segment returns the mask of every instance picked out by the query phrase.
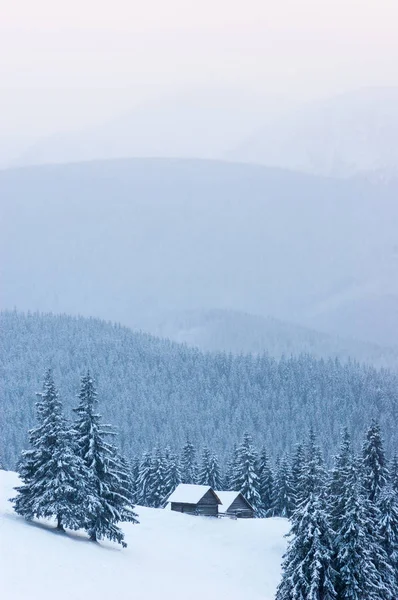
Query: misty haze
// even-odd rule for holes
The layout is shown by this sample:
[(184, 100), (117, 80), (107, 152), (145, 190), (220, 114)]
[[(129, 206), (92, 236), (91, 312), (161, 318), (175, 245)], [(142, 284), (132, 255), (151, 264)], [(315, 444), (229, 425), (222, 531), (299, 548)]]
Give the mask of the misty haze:
[(322, 0), (247, 2), (168, 0), (96, 2), (89, 0), (54, 3), (49, 0), (4, 0), (0, 22), (0, 379), (0, 589), (5, 600), (107, 600), (118, 598), (193, 600), (396, 600), (398, 596), (398, 69), (397, 5), (395, 1)]

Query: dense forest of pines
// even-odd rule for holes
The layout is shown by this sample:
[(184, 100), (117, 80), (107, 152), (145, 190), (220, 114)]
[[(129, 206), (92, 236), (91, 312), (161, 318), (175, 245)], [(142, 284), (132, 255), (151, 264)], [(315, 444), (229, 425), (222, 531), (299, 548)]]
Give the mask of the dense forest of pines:
[(398, 374), (385, 370), (379, 370), (352, 362), (343, 364), (336, 360), (318, 360), (308, 355), (275, 359), (266, 356), (239, 356), (205, 353), (98, 320), (49, 315), (23, 314), (14, 311), (1, 313), (1, 370), (0, 411), (3, 416), (0, 425), (0, 458), (7, 468), (14, 468), (20, 452), (27, 444), (26, 431), (33, 426), (35, 392), (41, 389), (41, 379), (44, 372), (51, 366), (69, 417), (75, 404), (81, 374), (90, 367), (97, 381), (104, 419), (118, 426), (120, 446), (124, 455), (131, 458), (161, 445), (176, 454), (188, 438), (197, 449), (207, 447), (225, 463), (245, 430), (252, 436), (257, 448), (265, 447), (272, 461), (280, 457), (281, 472), (276, 476), (283, 479), (286, 457), (304, 437), (311, 426), (318, 433), (327, 464), (335, 452), (341, 429), (348, 425), (355, 446), (360, 442), (361, 434), (374, 416), (380, 422), (385, 436), (386, 450), (391, 454), (398, 441), (396, 426), (398, 414)]
[(165, 507), (169, 496), (180, 482), (210, 485), (216, 490), (221, 488), (240, 491), (254, 507), (256, 517), (285, 516), (291, 519), (290, 543), (284, 557), (282, 579), (278, 587), (276, 600), (396, 600), (398, 592), (398, 458), (387, 459), (379, 423), (373, 419), (367, 430), (359, 453), (354, 451), (349, 431), (345, 429), (331, 469), (326, 467), (316, 435), (312, 429), (294, 451), (271, 464), (265, 447), (258, 453), (249, 434), (234, 449), (227, 464), (222, 469), (213, 450), (205, 447), (200, 454), (191, 442), (187, 441), (180, 454), (158, 448), (131, 461), (126, 460), (108, 439), (116, 434), (109, 425), (103, 425), (94, 381), (89, 372), (82, 376), (77, 405), (74, 409), (75, 419), (71, 422), (65, 418), (61, 401), (50, 369), (45, 376), (43, 389), (36, 404), (36, 425), (29, 433), (30, 448), (22, 452), (18, 467), (23, 484), (16, 488), (17, 495), (12, 499), (16, 512), (29, 520), (36, 517), (55, 517), (58, 529), (85, 529), (92, 540), (107, 538), (126, 546), (120, 521), (138, 523), (134, 503), (160, 508)]

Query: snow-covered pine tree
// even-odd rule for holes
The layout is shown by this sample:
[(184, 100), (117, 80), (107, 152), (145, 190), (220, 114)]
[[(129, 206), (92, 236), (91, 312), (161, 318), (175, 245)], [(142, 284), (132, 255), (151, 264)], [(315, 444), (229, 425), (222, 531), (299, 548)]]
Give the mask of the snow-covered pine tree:
[(391, 485), (387, 485), (381, 493), (378, 504), (380, 514), (379, 527), (379, 532), (384, 549), (386, 552), (393, 570), (395, 579), (395, 598), (398, 598), (398, 493), (393, 489)]
[(325, 480), (325, 471), (321, 451), (317, 441), (316, 436), (312, 428), (310, 428), (308, 439), (304, 447), (304, 459), (300, 475), (298, 479), (297, 488), (295, 492), (295, 504), (298, 508), (302, 503), (306, 503), (311, 493), (317, 493), (323, 487)]
[(398, 494), (398, 456), (396, 453), (391, 461), (390, 472), (390, 483), (392, 487), (392, 489), (396, 491)]
[(165, 466), (164, 481), (164, 492), (163, 505), (165, 501), (181, 482), (181, 478), (180, 467), (178, 457), (176, 454), (169, 452), (167, 458)]
[(166, 469), (167, 457), (165, 456), (160, 448), (155, 448), (152, 458), (152, 471), (150, 483), (150, 506), (157, 508), (161, 507), (166, 497)]
[(282, 579), (277, 589), (276, 600), (335, 600), (337, 596), (335, 586), (336, 574), (332, 566), (333, 546), (333, 537), (324, 502), (321, 494), (316, 494), (312, 492), (305, 503), (301, 505), (295, 512), (292, 521), (292, 526), (289, 536), (293, 536), (283, 560), (283, 570)]
[(342, 491), (349, 476), (352, 467), (353, 457), (351, 445), (351, 438), (347, 428), (345, 428), (342, 433), (340, 448), (338, 454), (335, 456), (327, 487), (327, 496), (328, 508), (332, 526), (336, 531), (340, 519), (344, 513), (345, 509), (345, 498)]
[(44, 379), (43, 392), (38, 394), (39, 398), (36, 407), (38, 426), (29, 432), (30, 450), (23, 452), (19, 465), (19, 473), (24, 485), (15, 488), (18, 494), (12, 501), (16, 512), (28, 519), (35, 517), (56, 518), (58, 529), (62, 530), (66, 527), (76, 530), (82, 526), (89, 503), (93, 504), (88, 485), (88, 474), (83, 462), (76, 453), (71, 434), (62, 410), (62, 404), (55, 386), (51, 370), (48, 370)]
[(240, 491), (243, 495), (253, 507), (256, 512), (261, 510), (260, 485), (257, 469), (258, 461), (258, 457), (253, 445), (251, 436), (245, 432), (241, 445), (238, 447), (236, 457), (231, 485), (234, 491)]
[(278, 516), (288, 518), (292, 515), (293, 507), (293, 492), (291, 482), (291, 475), (290, 464), (287, 456), (284, 456), (277, 467), (275, 471), (274, 477), (273, 496), (271, 508), (269, 512), (270, 516)]
[(222, 481), (220, 469), (217, 458), (214, 454), (213, 455), (206, 446), (203, 450), (201, 460), (198, 476), (197, 483), (202, 485), (206, 485), (210, 486), (214, 490), (218, 490), (222, 489)]
[(197, 472), (196, 451), (194, 446), (188, 439), (182, 450), (181, 461), (181, 482), (187, 484), (191, 484), (196, 483), (197, 477)]
[(152, 483), (153, 471), (152, 458), (150, 452), (145, 452), (143, 455), (139, 465), (136, 490), (136, 502), (143, 506), (152, 506)]
[(387, 483), (389, 479), (388, 465), (384, 450), (380, 427), (376, 420), (373, 420), (366, 434), (362, 450), (362, 459), (363, 465), (362, 467), (364, 487), (371, 502), (377, 502), (380, 496), (381, 491)]
[(134, 504), (139, 504), (139, 494), (138, 479), (139, 473), (140, 461), (138, 457), (134, 457), (130, 462), (130, 468), (131, 478), (133, 493), (133, 498)]
[(360, 464), (358, 460), (353, 460), (347, 470), (347, 478), (341, 491), (344, 501), (344, 510), (338, 520), (338, 525), (335, 537), (336, 553), (337, 587), (339, 600), (396, 600), (395, 591), (394, 574), (383, 546), (379, 530), (380, 515), (376, 506), (369, 499), (363, 485), (360, 474)]
[(274, 483), (272, 471), (266, 449), (263, 448), (260, 455), (258, 464), (259, 484), (259, 490), (261, 501), (261, 513), (265, 516), (269, 513), (272, 507), (273, 499), (273, 493)]
[(292, 494), (292, 510), (295, 510), (298, 506), (298, 501), (300, 488), (300, 484), (302, 475), (303, 468), (305, 461), (305, 456), (304, 447), (302, 443), (297, 444), (293, 455), (291, 461), (291, 475), (290, 479)]
[(234, 446), (233, 451), (227, 462), (223, 479), (224, 479), (224, 486), (226, 490), (233, 491), (234, 475), (235, 470), (235, 466), (237, 462), (238, 452), (237, 446), (235, 443)]
[(117, 524), (124, 521), (134, 523), (138, 522), (134, 511), (132, 490), (129, 484), (129, 476), (126, 472), (126, 465), (121, 461), (116, 447), (105, 439), (115, 435), (110, 426), (101, 424), (101, 417), (97, 412), (98, 400), (94, 381), (89, 372), (81, 378), (81, 387), (79, 395), (79, 404), (74, 410), (77, 416), (73, 430), (79, 455), (82, 459), (89, 473), (91, 494), (95, 500), (87, 514), (84, 525), (91, 539), (95, 541), (105, 538), (121, 543), (125, 548), (124, 534)]

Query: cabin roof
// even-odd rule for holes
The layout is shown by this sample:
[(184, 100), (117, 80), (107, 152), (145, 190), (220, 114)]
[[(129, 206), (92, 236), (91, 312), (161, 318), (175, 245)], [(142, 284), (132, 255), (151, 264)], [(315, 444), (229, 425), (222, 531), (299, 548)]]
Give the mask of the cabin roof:
[(207, 492), (211, 491), (215, 495), (217, 499), (219, 504), (221, 504), (221, 500), (210, 486), (203, 485), (189, 484), (179, 484), (172, 494), (168, 497), (168, 502), (173, 502), (191, 504), (197, 504), (203, 497)]
[(245, 502), (250, 508), (254, 510), (250, 503), (247, 500), (239, 491), (216, 491), (215, 493), (221, 501), (221, 505), (219, 508), (219, 512), (223, 513), (227, 511), (236, 499), (241, 496)]

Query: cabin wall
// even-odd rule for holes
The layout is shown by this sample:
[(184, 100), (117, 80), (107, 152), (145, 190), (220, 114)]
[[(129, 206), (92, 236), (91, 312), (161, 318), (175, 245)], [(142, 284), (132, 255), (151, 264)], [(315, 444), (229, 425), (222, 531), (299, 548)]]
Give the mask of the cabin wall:
[(228, 509), (227, 514), (235, 514), (239, 518), (254, 518), (254, 512), (252, 508), (248, 505), (242, 496), (238, 496), (231, 505)]

